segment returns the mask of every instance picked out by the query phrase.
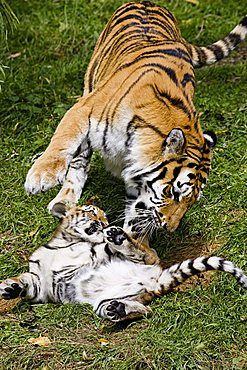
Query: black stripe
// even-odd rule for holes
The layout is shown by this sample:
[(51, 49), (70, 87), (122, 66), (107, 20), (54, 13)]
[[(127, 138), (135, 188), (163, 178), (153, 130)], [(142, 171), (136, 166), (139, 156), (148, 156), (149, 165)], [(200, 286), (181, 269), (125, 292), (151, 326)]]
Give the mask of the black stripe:
[(226, 38), (228, 42), (229, 41), (230, 42), (232, 47), (234, 47), (239, 43), (241, 42), (241, 38), (240, 35), (234, 33), (230, 33)]
[(185, 152), (190, 158), (191, 159), (192, 159), (198, 162), (201, 160), (201, 156), (198, 156), (194, 153), (193, 153), (190, 151), (186, 149), (186, 152)]
[(197, 275), (200, 271), (201, 270), (197, 270), (194, 266), (194, 262), (196, 261), (192, 260), (190, 262), (189, 260), (188, 267), (190, 270), (192, 274), (193, 275)]
[[(156, 6), (155, 8), (151, 10), (152, 15), (153, 14), (158, 15), (162, 18), (164, 18), (164, 21), (170, 23), (171, 20), (174, 23), (176, 23), (176, 20), (172, 13), (167, 9), (168, 8)], [(166, 19), (169, 18), (169, 20)], [(175, 29), (175, 26), (174, 27)]]
[(182, 270), (178, 270), (178, 273), (179, 271), (181, 275), (183, 280), (189, 279), (188, 278), (192, 275), (185, 274), (187, 273)]
[(142, 67), (153, 67), (158, 68), (165, 72), (177, 86), (178, 82), (175, 72), (174, 71), (174, 70), (159, 63), (146, 63), (141, 66)]
[(194, 86), (192, 87), (195, 87), (195, 83), (194, 76), (192, 74), (186, 73), (185, 73), (182, 81), (181, 82), (182, 86), (185, 87), (187, 83), (192, 82), (190, 83)]
[(59, 247), (58, 246), (52, 247), (48, 244), (45, 244), (43, 247), (47, 249), (54, 250), (58, 249)]
[(179, 176), (180, 172), (183, 167), (179, 166), (180, 167), (175, 167), (173, 171), (173, 178), (172, 182), (174, 182), (177, 177)]
[(138, 3), (130, 2), (119, 7), (114, 13), (112, 17), (114, 18), (112, 19), (119, 17), (126, 12), (131, 10), (135, 10), (137, 11), (141, 10), (141, 7), (137, 6), (139, 5)]
[[(168, 50), (162, 49), (154, 49), (145, 52), (140, 55), (131, 61), (131, 62), (121, 65), (119, 69), (121, 70), (129, 67), (142, 60), (144, 60), (150, 58), (154, 58), (155, 60), (158, 58), (163, 58), (166, 56), (171, 56), (176, 57), (185, 61), (189, 63), (191, 62), (188, 58), (184, 58), (180, 53), (177, 53), (175, 49), (166, 49)], [(162, 66), (166, 73), (173, 79), (175, 83), (177, 83), (177, 79), (175, 73), (172, 69), (159, 64), (158, 67)], [(193, 83), (193, 87), (194, 85), (194, 77), (190, 74), (186, 74), (191, 77), (189, 81)], [(188, 81), (183, 80), (182, 83), (183, 87)]]
[(171, 160), (164, 161), (160, 163), (156, 166), (150, 170), (140, 173), (142, 174), (135, 175), (132, 179), (132, 180), (137, 181), (142, 179), (143, 177), (153, 173), (159, 170), (164, 167), (168, 164), (174, 161), (174, 159), (169, 159)]
[(189, 168), (194, 168), (198, 166), (198, 164), (191, 162), (192, 163), (188, 163), (187, 166)]
[(222, 49), (219, 45), (211, 44), (213, 45), (210, 45), (206, 48), (212, 51), (215, 55), (217, 61), (224, 58), (224, 53)]
[(155, 126), (150, 123), (148, 123), (143, 119), (140, 117), (136, 115), (135, 115), (132, 120), (133, 123), (136, 123), (136, 120), (138, 125), (138, 121), (143, 125), (139, 126), (135, 126), (135, 128), (139, 129), (144, 128), (148, 128), (154, 131), (160, 136), (163, 138), (167, 137), (166, 136), (159, 128)]
[(40, 268), (40, 261), (39, 260), (35, 260), (29, 259), (29, 263), (34, 263), (38, 265)]
[(114, 27), (127, 20), (131, 20), (133, 19), (138, 21), (137, 23), (135, 22), (137, 24), (147, 23), (147, 22), (144, 18), (139, 15), (138, 15), (135, 13), (131, 13), (122, 17), (121, 16), (117, 18), (113, 21), (112, 20), (111, 28), (111, 32), (114, 28)]
[(93, 258), (97, 255), (95, 250), (93, 245), (92, 247), (91, 245), (90, 253), (91, 251), (92, 257)]
[(205, 258), (201, 261), (205, 267), (206, 272), (207, 271), (214, 270), (216, 269), (208, 263), (208, 261), (210, 257), (207, 257)]
[(106, 136), (108, 131), (109, 125), (109, 123), (108, 116), (105, 121), (105, 126), (103, 134), (103, 139), (102, 144), (104, 152), (107, 153), (108, 151), (106, 140)]
[[(180, 48), (173, 48), (175, 49), (169, 48), (171, 49), (156, 49), (152, 51), (155, 53), (160, 53), (165, 55), (174, 57), (180, 59), (181, 59), (191, 64), (192, 62), (189, 53)], [(164, 43), (162, 46), (164, 47)]]
[[(151, 25), (155, 23), (155, 21), (159, 22), (158, 26), (162, 27), (163, 26), (165, 30), (169, 35), (171, 37), (176, 37), (178, 33), (177, 29), (174, 23), (175, 19), (171, 13), (165, 9), (160, 8), (161, 12), (159, 9), (148, 9), (150, 10), (145, 9), (145, 13), (141, 8), (132, 8), (136, 11), (122, 17), (122, 15), (128, 12), (131, 8), (127, 9), (124, 9), (118, 16), (113, 18), (111, 24), (110, 23), (111, 30), (119, 24), (125, 21), (133, 18), (139, 21), (141, 26), (145, 24), (150, 23)], [(170, 19), (172, 20), (173, 24), (171, 24)], [(159, 14), (160, 18), (157, 17)], [(169, 20), (166, 18), (170, 18)], [(169, 27), (169, 29), (166, 28)]]
[[(70, 247), (77, 244), (79, 242), (77, 241), (75, 242), (73, 242), (65, 246), (50, 246), (49, 244), (45, 244), (43, 247), (47, 249), (54, 250), (69, 248)], [(80, 240), (83, 241), (83, 239)]]
[(30, 274), (36, 277), (37, 277), (37, 278), (40, 282), (40, 276), (37, 274), (33, 272), (30, 272)]
[(246, 16), (240, 21), (239, 25), (240, 25), (247, 28), (247, 16)]
[[(147, 183), (148, 187), (152, 189), (154, 193), (154, 190), (152, 186), (153, 184), (154, 183), (159, 180), (162, 179), (164, 179), (166, 175), (167, 171), (167, 169), (165, 166), (158, 175), (154, 178), (152, 180), (148, 180)], [(156, 193), (155, 194), (156, 196)]]
[(224, 261), (222, 258), (219, 262), (218, 270), (221, 271), (225, 271), (224, 266)]
[(205, 52), (202, 48), (196, 46), (192, 46), (195, 52), (197, 53), (198, 59), (196, 67), (200, 67), (206, 65), (207, 63), (207, 56)]
[(177, 108), (181, 110), (187, 115), (190, 120), (191, 118), (191, 114), (188, 109), (185, 105), (182, 99), (174, 97), (171, 97), (167, 92), (163, 91), (161, 92), (159, 91), (160, 96), (161, 96), (168, 100), (172, 106), (173, 105), (176, 109)]
[(110, 249), (108, 244), (106, 244), (104, 248), (105, 253), (108, 255), (109, 259), (110, 262), (111, 260), (111, 258), (113, 255), (112, 251)]

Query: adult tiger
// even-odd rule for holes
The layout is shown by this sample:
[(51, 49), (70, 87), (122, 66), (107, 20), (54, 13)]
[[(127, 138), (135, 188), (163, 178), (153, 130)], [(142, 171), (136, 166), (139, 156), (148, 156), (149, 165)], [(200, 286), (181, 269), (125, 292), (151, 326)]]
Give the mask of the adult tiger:
[(194, 67), (210, 64), (226, 56), (247, 34), (247, 15), (227, 37), (207, 47), (194, 47), (182, 38), (174, 17), (167, 9), (148, 2), (132, 2), (122, 5), (112, 16), (99, 38), (85, 76), (85, 88), (83, 97), (66, 113), (56, 130), (47, 149), (36, 161), (28, 173), (25, 185), (26, 191), (32, 194), (47, 190), (61, 182), (64, 186), (49, 206), (51, 213), (55, 203), (62, 202), (72, 205), (78, 201), (86, 180), (92, 150), (100, 150), (108, 168), (115, 175), (121, 176), (125, 180), (127, 201), (124, 228), (131, 233), (150, 231), (151, 227), (163, 227), (170, 231), (175, 231), (185, 213), (198, 198), (207, 180), (211, 159), (211, 150), (217, 140), (215, 134), (208, 131), (203, 134), (193, 102), (194, 86)]

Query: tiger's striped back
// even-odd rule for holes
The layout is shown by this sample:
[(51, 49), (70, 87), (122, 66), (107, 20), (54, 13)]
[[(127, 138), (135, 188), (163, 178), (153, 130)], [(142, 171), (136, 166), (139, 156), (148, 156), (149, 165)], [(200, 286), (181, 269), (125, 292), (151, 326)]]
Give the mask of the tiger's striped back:
[[(129, 65), (138, 60), (151, 60), (159, 53), (163, 53), (179, 59), (183, 59), (193, 64), (194, 67), (200, 67), (211, 64), (227, 56), (239, 43), (245, 39), (247, 32), (247, 16), (245, 16), (235, 28), (224, 38), (212, 44), (205, 47), (195, 46), (187, 42), (182, 37), (175, 18), (171, 12), (167, 9), (150, 2), (147, 1), (143, 2), (131, 2), (124, 4), (114, 12), (100, 36), (97, 42), (85, 79), (85, 87), (88, 93), (97, 87), (97, 83), (110, 76), (113, 70), (125, 68)], [(177, 47), (176, 42), (184, 44), (185, 48)], [(194, 81), (189, 75), (187, 79)], [(166, 51), (162, 50), (166, 44)]]
[[(146, 63), (146, 61), (150, 64), (156, 59), (157, 55), (161, 55), (182, 58), (190, 63), (190, 57), (185, 49), (177, 50), (174, 47), (174, 41), (182, 42), (182, 39), (174, 17), (167, 9), (155, 5), (149, 2), (137, 3), (139, 2), (131, 2), (123, 5), (115, 11), (99, 38), (96, 45), (85, 79), (85, 87), (89, 93), (98, 86), (96, 85), (109, 76), (111, 76), (113, 71), (121, 70), (141, 61)], [(169, 42), (172, 41), (169, 48), (165, 51), (162, 47)], [(152, 50), (154, 46), (156, 50)]]

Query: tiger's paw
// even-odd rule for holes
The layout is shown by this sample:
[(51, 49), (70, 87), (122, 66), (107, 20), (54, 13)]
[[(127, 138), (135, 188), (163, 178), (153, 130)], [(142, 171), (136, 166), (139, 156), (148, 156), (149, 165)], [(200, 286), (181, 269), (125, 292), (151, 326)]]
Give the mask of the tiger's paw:
[(29, 171), (27, 175), (24, 187), (25, 187), (25, 191), (29, 194), (35, 194), (41, 192), (45, 192), (49, 189), (60, 183), (60, 185), (64, 181), (66, 173), (67, 167), (64, 158), (56, 158), (51, 157), (48, 159), (43, 157), (43, 155), (37, 159)]
[(25, 289), (24, 285), (19, 281), (12, 279), (8, 279), (0, 283), (0, 298), (8, 300), (13, 299), (20, 297), (24, 295)]
[(106, 238), (109, 242), (119, 246), (120, 244), (121, 246), (126, 239), (127, 239), (127, 235), (123, 229), (119, 227), (112, 226), (105, 229), (104, 228), (104, 233), (106, 237)]
[(144, 305), (136, 301), (132, 301), (126, 300), (125, 301), (113, 300), (105, 307), (105, 317), (110, 320), (114, 322), (117, 322), (125, 320), (130, 320), (140, 318), (144, 316), (148, 316), (151, 312), (151, 310), (148, 306), (144, 306)]
[(106, 314), (109, 319), (110, 320), (115, 322), (123, 320), (124, 317), (126, 317), (125, 304), (116, 300), (112, 301), (111, 301), (109, 305), (106, 308)]

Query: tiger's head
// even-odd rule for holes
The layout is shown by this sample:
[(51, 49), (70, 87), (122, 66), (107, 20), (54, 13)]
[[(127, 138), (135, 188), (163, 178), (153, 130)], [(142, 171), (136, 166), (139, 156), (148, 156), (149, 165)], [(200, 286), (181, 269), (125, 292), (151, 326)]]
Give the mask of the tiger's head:
[(62, 220), (59, 227), (59, 233), (62, 232), (65, 238), (80, 239), (87, 241), (98, 243), (103, 242), (104, 238), (103, 229), (108, 226), (108, 221), (104, 211), (97, 207), (93, 205), (86, 205), (75, 207), (68, 209), (64, 203), (56, 203), (53, 207), (52, 213), (56, 216)]
[(200, 145), (192, 145), (187, 143), (183, 131), (180, 129), (176, 128), (171, 130), (163, 143), (162, 147), (163, 161), (144, 170), (133, 179), (134, 183), (140, 184), (135, 195), (135, 200), (130, 203), (128, 212), (129, 216), (127, 220), (127, 228), (132, 234), (139, 233), (150, 233), (156, 228), (164, 228), (170, 232), (175, 231), (179, 225), (181, 220), (186, 212), (200, 197), (207, 180), (210, 168), (212, 149), (216, 143), (216, 135), (210, 131), (204, 131)]

